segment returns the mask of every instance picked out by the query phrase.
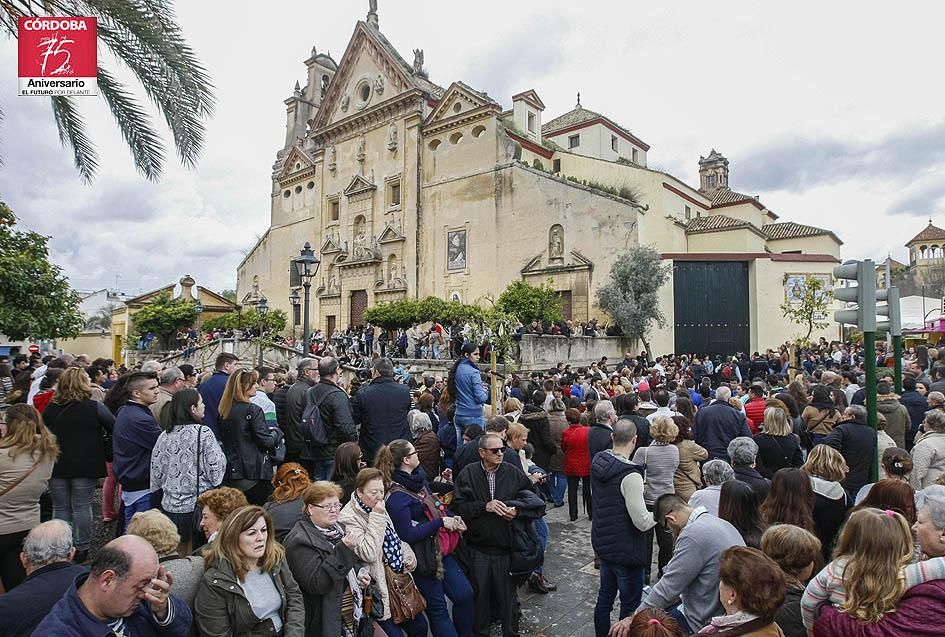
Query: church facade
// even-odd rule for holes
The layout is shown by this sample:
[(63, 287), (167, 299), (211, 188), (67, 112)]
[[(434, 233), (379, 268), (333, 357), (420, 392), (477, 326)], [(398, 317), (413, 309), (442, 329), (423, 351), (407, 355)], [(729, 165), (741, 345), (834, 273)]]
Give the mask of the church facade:
[[(273, 167), (270, 227), (238, 267), (238, 297), (245, 304), (264, 294), (270, 305), (294, 313), (288, 297), (302, 286), (290, 264), (306, 241), (312, 244), (322, 264), (312, 284), (312, 325), (328, 331), (362, 323), (364, 309), (378, 302), (432, 295), (472, 303), (500, 293), (511, 281), (550, 282), (561, 295), (567, 318), (608, 320), (595, 305), (595, 290), (607, 281), (612, 262), (626, 249), (643, 244), (654, 245), (674, 270), (669, 284), (660, 289), (668, 325), (652, 334), (654, 350), (723, 353), (776, 346), (801, 330), (783, 319), (776, 305), (794, 301), (812, 276), (828, 282), (842, 242), (829, 230), (782, 221), (756, 198), (730, 190), (728, 159), (714, 151), (700, 160), (700, 185), (695, 188), (666, 173), (646, 168), (650, 145), (612, 119), (581, 105), (543, 124), (544, 104), (535, 89), (513, 95), (508, 111), (488, 95), (457, 80), (444, 88), (429, 80), (420, 49), (409, 64), (382, 33), (374, 9), (358, 24), (339, 62), (314, 50), (305, 62), (307, 78), (286, 101), (286, 136)], [(838, 331), (832, 327), (821, 334), (831, 339)]]

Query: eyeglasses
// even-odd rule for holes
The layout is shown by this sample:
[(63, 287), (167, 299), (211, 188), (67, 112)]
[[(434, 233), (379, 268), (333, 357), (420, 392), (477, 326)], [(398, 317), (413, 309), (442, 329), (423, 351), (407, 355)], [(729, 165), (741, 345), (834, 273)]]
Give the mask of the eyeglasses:
[(414, 450), (413, 452), (406, 454), (405, 458), (408, 458), (415, 455), (418, 455), (419, 451), (418, 450)]
[(318, 504), (310, 505), (329, 512), (336, 512), (341, 510), (342, 506), (339, 502), (327, 505), (320, 505)]
[(501, 454), (504, 448), (503, 447), (500, 447), (496, 448), (483, 448), (482, 450), (490, 453), (497, 454)]

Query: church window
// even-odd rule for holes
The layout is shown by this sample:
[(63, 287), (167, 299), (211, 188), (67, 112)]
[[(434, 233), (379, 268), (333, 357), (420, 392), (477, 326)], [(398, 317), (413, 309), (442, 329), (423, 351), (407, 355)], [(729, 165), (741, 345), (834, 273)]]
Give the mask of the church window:
[(452, 135), (451, 135), (449, 139), (451, 144), (457, 144), (463, 139), (463, 135), (462, 132), (457, 131), (457, 132)]
[(300, 163), (296, 163), (294, 167), (294, 170), (298, 171), (301, 168), (301, 164)]
[(534, 113), (530, 112), (527, 115), (527, 124), (528, 132), (532, 133), (536, 133), (536, 117)]
[(360, 89), (360, 96), (362, 101), (367, 102), (370, 96), (370, 86), (366, 84), (363, 84)]
[(286, 198), (290, 197), (291, 195), (291, 191), (287, 189), (283, 193), (283, 197)]
[(569, 136), (568, 141), (568, 147), (571, 149), (576, 148), (580, 146), (580, 135), (578, 134)]
[(717, 183), (717, 179), (716, 175), (706, 175), (706, 187), (711, 189), (716, 187)]
[(639, 164), (638, 151), (637, 149), (632, 149), (632, 162), (635, 164)]
[(394, 208), (401, 206), (401, 185), (399, 181), (388, 183), (388, 193), (389, 207)]
[(429, 149), (432, 151), (436, 151), (439, 146), (440, 146), (442, 142), (438, 139), (433, 139), (429, 144)]
[(311, 190), (314, 189), (315, 185), (314, 181), (310, 181), (307, 185), (307, 189)]
[(472, 131), (472, 135), (474, 138), (478, 138), (482, 136), (486, 130), (485, 126), (480, 125), (475, 127), (474, 127)]
[(302, 188), (299, 184), (299, 186), (296, 186), (295, 191), (296, 194), (300, 194), (302, 192)]
[(612, 135), (611, 138), (611, 146), (613, 151), (616, 152), (618, 151), (619, 145), (618, 137), (616, 135)]
[(296, 327), (301, 324), (301, 305), (294, 305), (293, 308), (293, 323)]
[(337, 198), (329, 202), (330, 221), (338, 221), (340, 217), (340, 202)]
[(462, 109), (462, 104), (458, 101), (453, 105), (452, 109), (454, 113), (459, 113)]

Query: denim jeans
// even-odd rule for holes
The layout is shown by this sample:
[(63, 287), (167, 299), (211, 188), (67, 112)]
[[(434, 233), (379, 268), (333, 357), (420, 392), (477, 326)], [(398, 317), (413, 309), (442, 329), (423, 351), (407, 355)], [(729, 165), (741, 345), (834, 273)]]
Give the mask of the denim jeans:
[(614, 601), (619, 591), (620, 603), (620, 611), (619, 618), (622, 619), (632, 614), (639, 605), (641, 601), (644, 582), (644, 567), (629, 567), (608, 563), (603, 557), (600, 562), (600, 587), (594, 611), (594, 621), (596, 637), (607, 637), (611, 626), (610, 615)]
[(312, 481), (330, 480), (334, 466), (334, 461), (333, 457), (328, 459), (320, 460), (313, 460), (312, 465), (313, 470), (311, 477)]
[(423, 614), (419, 614), (418, 616), (401, 624), (395, 624), (391, 618), (383, 621), (378, 621), (377, 624), (388, 637), (404, 637), (405, 633), (409, 637), (425, 637), (428, 633), (428, 627), (427, 622)]
[(147, 511), (153, 508), (151, 504), (151, 495), (149, 492), (130, 505), (124, 505), (124, 528), (128, 528), (127, 527), (135, 513)]
[[(546, 551), (548, 543), (549, 528), (547, 523), (544, 518), (535, 519), (535, 528), (538, 539), (543, 551)], [(539, 575), (543, 575), (543, 566), (540, 566), (532, 572)]]
[(551, 475), (551, 491), (555, 507), (563, 506), (568, 483), (567, 478), (564, 473), (555, 471)]
[(73, 528), (74, 544), (77, 551), (85, 551), (89, 549), (92, 530), (93, 516), (93, 494), (97, 483), (97, 479), (87, 478), (50, 478), (49, 483), (49, 488), (53, 504), (53, 518), (68, 522)]
[[(475, 617), (473, 588), (454, 557), (450, 555), (443, 558), (443, 579), (439, 580), (434, 577), (414, 576), (416, 584), (427, 603), (426, 613), (433, 637), (472, 637)], [(447, 598), (453, 603), (453, 616), (451, 620), (446, 600)]]
[(681, 605), (678, 605), (671, 608), (667, 611), (678, 623), (684, 634), (689, 634), (693, 632), (687, 621), (682, 611)]

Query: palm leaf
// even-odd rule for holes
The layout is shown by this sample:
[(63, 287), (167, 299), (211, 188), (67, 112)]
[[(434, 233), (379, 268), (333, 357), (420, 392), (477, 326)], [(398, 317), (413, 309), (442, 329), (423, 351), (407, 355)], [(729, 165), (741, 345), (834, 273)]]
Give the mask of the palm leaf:
[(150, 180), (157, 180), (161, 175), (165, 152), (164, 146), (152, 126), (150, 118), (145, 110), (134, 100), (133, 96), (104, 69), (98, 67), (98, 85), (100, 93), (107, 103), (132, 154), (136, 166), (143, 176)]
[(81, 117), (77, 112), (72, 98), (61, 96), (55, 96), (51, 98), (53, 111), (61, 142), (73, 149), (74, 163), (82, 179), (87, 183), (91, 183), (98, 168), (98, 158), (94, 147), (86, 132), (84, 123)]

